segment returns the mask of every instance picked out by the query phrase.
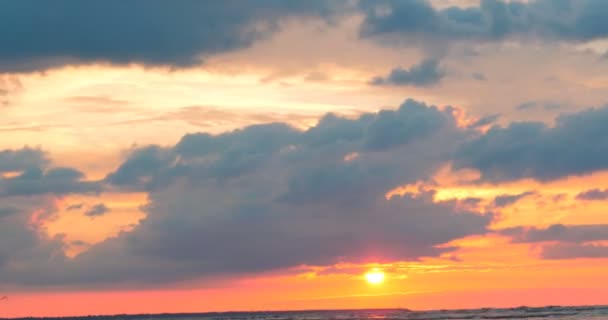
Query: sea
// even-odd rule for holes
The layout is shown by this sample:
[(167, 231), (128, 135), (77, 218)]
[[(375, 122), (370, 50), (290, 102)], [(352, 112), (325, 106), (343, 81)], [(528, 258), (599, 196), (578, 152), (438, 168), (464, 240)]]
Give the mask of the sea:
[[(241, 312), (234, 312), (183, 314), (156, 314), (134, 315), (95, 316), (60, 318), (42, 318), (49, 320), (63, 320), (67, 319), (78, 320), (203, 320), (342, 320), (376, 319), (393, 320), (439, 320), (500, 319), (541, 319), (580, 320), (587, 319), (608, 320), (608, 306), (548, 306), (544, 307), (491, 308), (478, 309), (454, 310), (415, 311), (404, 309), (337, 310), (303, 311)], [(41, 318), (19, 318), (23, 319), (43, 319)]]

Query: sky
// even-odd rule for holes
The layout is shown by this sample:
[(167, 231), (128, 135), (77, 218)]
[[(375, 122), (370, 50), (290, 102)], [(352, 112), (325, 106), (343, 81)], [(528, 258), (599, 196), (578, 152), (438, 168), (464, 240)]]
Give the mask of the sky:
[[(210, 1), (112, 0), (94, 1), (0, 1), (0, 307), (0, 317), (213, 311), (354, 308), (387, 308), (433, 309), (559, 305), (608, 304), (608, 90), (608, 2), (603, 0), (307, 0)], [(384, 282), (376, 285), (365, 280), (370, 269), (384, 274)]]

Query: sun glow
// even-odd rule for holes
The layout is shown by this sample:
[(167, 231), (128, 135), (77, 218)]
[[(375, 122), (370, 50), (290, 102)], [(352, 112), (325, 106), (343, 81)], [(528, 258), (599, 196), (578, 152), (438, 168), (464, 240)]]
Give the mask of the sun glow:
[(385, 275), (383, 271), (379, 269), (373, 269), (371, 270), (365, 274), (365, 278), (368, 283), (370, 284), (377, 285), (383, 283), (385, 279)]

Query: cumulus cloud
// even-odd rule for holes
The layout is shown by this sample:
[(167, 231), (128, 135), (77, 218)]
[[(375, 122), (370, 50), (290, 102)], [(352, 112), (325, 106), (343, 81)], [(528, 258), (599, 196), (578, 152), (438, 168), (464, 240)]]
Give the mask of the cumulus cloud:
[[(456, 249), (440, 245), (465, 236), (486, 233), (493, 216), (460, 208), (452, 202), (434, 202), (432, 192), (385, 199), (386, 192), (399, 185), (425, 179), (441, 167), (458, 140), (469, 134), (468, 130), (459, 128), (450, 108), (442, 109), (408, 99), (398, 110), (365, 114), (354, 120), (327, 114), (316, 126), (302, 132), (283, 124), (256, 125), (220, 135), (196, 134), (185, 135), (174, 147), (147, 146), (134, 149), (121, 166), (107, 177), (106, 182), (114, 187), (148, 191), (150, 202), (145, 208), (147, 216), (135, 229), (96, 245), (70, 261), (60, 258), (18, 270), (0, 270), (1, 280), (8, 283), (43, 285), (113, 283), (125, 281), (139, 283), (162, 282), (226, 273), (246, 273), (308, 265), (329, 265), (340, 261), (391, 260), (414, 260), (424, 257), (435, 257)], [(345, 159), (355, 152), (359, 157)]]
[(445, 71), (442, 70), (439, 65), (439, 61), (435, 59), (426, 59), (417, 64), (412, 66), (408, 69), (404, 69), (400, 67), (395, 68), (386, 76), (380, 77), (376, 77), (370, 81), (371, 84), (376, 85), (407, 85), (423, 87), (435, 85), (440, 82), (445, 75)]
[(101, 188), (100, 183), (86, 180), (83, 173), (73, 168), (53, 167), (45, 152), (40, 149), (26, 147), (18, 150), (6, 150), (0, 151), (0, 267), (0, 273), (3, 281), (6, 276), (2, 271), (12, 265), (34, 265), (47, 261), (65, 259), (63, 242), (61, 236), (54, 238), (49, 238), (41, 226), (42, 221), (52, 218), (57, 211), (55, 206), (57, 197), (72, 193), (85, 193), (98, 192)]
[(540, 228), (532, 227), (528, 228), (520, 227), (505, 229), (501, 231), (504, 234), (512, 237), (514, 242), (525, 243), (542, 242), (553, 241), (579, 243), (584, 242), (608, 240), (608, 225), (596, 224), (598, 225), (568, 225), (557, 224), (544, 228)]
[(541, 243), (541, 257), (545, 259), (564, 259), (587, 258), (601, 258), (608, 257), (608, 246), (592, 243), (596, 241), (604, 241), (608, 240), (608, 225), (601, 224), (593, 225), (569, 225), (555, 224), (546, 228), (526, 227), (518, 227), (501, 230), (501, 234), (511, 237), (513, 242), (518, 243)]
[(578, 1), (570, 0), (556, 1), (552, 0), (516, 1), (483, 0), (476, 6), (462, 8), (454, 6), (438, 9), (433, 7), (430, 2), (421, 0), (383, 0), (381, 1), (362, 1), (360, 6), (365, 13), (365, 19), (361, 29), (361, 36), (366, 37), (393, 36), (424, 41), (445, 41), (443, 42), (470, 40), (477, 41), (492, 41), (510, 39), (525, 40), (529, 39), (554, 40), (581, 42), (608, 37), (608, 24), (604, 18), (608, 13), (608, 3), (602, 0), (584, 0)]
[(24, 147), (25, 148), (15, 150), (9, 149), (0, 151), (0, 198), (4, 197), (21, 196), (30, 196), (48, 194), (52, 194), (59, 195), (73, 193), (91, 193), (101, 191), (102, 186), (99, 182), (91, 181), (87, 181), (83, 173), (73, 168), (61, 167), (53, 167), (46, 153), (39, 149)]
[(84, 180), (84, 174), (77, 170), (70, 168), (52, 168), (46, 169), (34, 168), (30, 168), (15, 177), (0, 179), (0, 197), (27, 195), (50, 194), (87, 193), (100, 192), (101, 186), (96, 182)]
[(608, 107), (604, 106), (600, 108), (593, 108), (573, 114), (563, 114), (558, 117), (554, 126), (535, 122), (513, 122), (506, 127), (496, 126), (474, 139), (465, 142), (455, 155), (454, 162), (456, 168), (473, 168), (479, 170), (482, 175), (481, 180), (497, 182), (531, 178), (542, 181), (547, 181), (569, 176), (587, 174), (608, 168), (608, 155), (605, 148), (598, 147), (608, 143), (608, 137), (605, 124), (608, 119)]
[[(533, 122), (515, 123), (507, 127), (495, 126), (487, 132), (460, 126), (453, 107), (440, 108), (408, 99), (397, 109), (365, 114), (353, 119), (328, 114), (308, 130), (299, 130), (282, 123), (257, 125), (217, 135), (202, 133), (188, 134), (173, 146), (143, 146), (132, 149), (121, 165), (101, 182), (107, 188), (148, 192), (149, 202), (144, 208), (146, 216), (137, 227), (89, 248), (86, 252), (72, 259), (56, 253), (48, 258), (63, 243), (55, 239), (46, 239), (29, 230), (33, 249), (43, 252), (31, 256), (37, 263), (6, 263), (0, 269), (0, 282), (17, 285), (86, 285), (166, 282), (227, 273), (249, 273), (307, 265), (330, 265), (337, 262), (357, 262), (367, 260), (409, 260), (446, 255), (457, 248), (444, 245), (465, 236), (487, 234), (494, 215), (489, 211), (477, 212), (474, 207), (481, 200), (473, 198), (462, 200), (472, 206), (462, 206), (460, 202), (435, 200), (434, 191), (424, 191), (386, 199), (386, 193), (396, 187), (428, 180), (449, 162), (456, 167), (478, 169), (484, 181), (500, 181), (528, 178), (547, 180), (563, 176), (587, 173), (606, 168), (601, 148), (608, 108), (591, 109), (575, 114), (560, 116), (553, 127)], [(548, 228), (514, 228), (497, 231), (519, 243), (534, 243), (547, 250), (546, 258), (557, 257), (549, 246), (582, 246), (591, 253), (594, 242), (608, 240), (608, 229), (605, 225), (571, 226), (556, 225)], [(31, 180), (43, 186), (23, 188), (4, 197), (22, 197), (45, 190), (87, 190), (82, 174), (72, 169), (27, 170), (15, 177), (2, 181)], [(509, 205), (533, 193), (500, 196), (494, 199), (494, 207)], [(68, 188), (49, 187), (47, 180), (68, 181)], [(18, 259), (14, 254), (5, 254), (4, 261)], [(11, 214), (1, 219), (16, 219), (25, 215)]]
[(0, 277), (3, 284), (5, 284), (6, 274), (14, 265), (24, 265), (28, 266), (43, 262), (54, 257), (63, 257), (63, 244), (59, 238), (54, 239), (46, 237), (37, 227), (36, 223), (31, 214), (36, 211), (38, 217), (51, 216), (55, 210), (53, 202), (49, 199), (42, 197), (33, 198), (29, 197), (2, 197), (0, 200)]
[(28, 147), (16, 150), (11, 150), (9, 149), (0, 151), (0, 173), (15, 172), (19, 172), (27, 169), (46, 166), (49, 162), (47, 155), (42, 150)]
[(579, 193), (576, 197), (576, 199), (581, 200), (607, 200), (608, 198), (608, 190), (604, 189), (599, 189), (595, 188), (597, 189), (592, 189)]
[[(436, 106), (429, 106), (409, 99), (396, 111), (384, 110), (374, 114), (365, 114), (354, 121), (329, 114), (322, 118), (317, 126), (303, 132), (287, 125), (278, 123), (252, 126), (217, 136), (201, 133), (185, 135), (175, 147), (148, 146), (136, 149), (120, 167), (106, 178), (107, 182), (117, 186), (143, 188), (148, 190), (165, 186), (178, 177), (196, 175), (202, 180), (213, 179), (226, 179), (251, 172), (268, 163), (275, 154), (307, 156), (320, 161), (313, 152), (325, 152), (331, 161), (342, 160), (345, 154), (358, 151), (380, 151), (393, 149), (411, 143), (418, 148), (425, 148), (417, 142), (435, 133), (454, 132), (453, 140), (465, 134), (458, 129), (450, 111), (440, 111)], [(442, 153), (440, 149), (431, 153), (440, 153), (445, 157), (450, 148), (445, 148)]]
[(287, 0), (237, 1), (233, 0), (219, 1), (201, 1), (181, 0), (169, 3), (157, 0), (147, 1), (128, 1), (112, 0), (89, 4), (74, 0), (65, 0), (49, 3), (26, 0), (0, 3), (0, 38), (6, 42), (0, 48), (0, 71), (25, 71), (41, 69), (65, 64), (87, 62), (107, 62), (119, 64), (140, 63), (149, 65), (188, 66), (200, 63), (201, 57), (247, 47), (257, 40), (267, 37), (277, 30), (285, 18), (300, 16), (329, 18), (337, 13), (337, 8), (342, 7), (342, 1), (301, 1)]
[(588, 258), (608, 258), (608, 246), (597, 245), (591, 244), (555, 244), (543, 247), (542, 253), (542, 257), (546, 259), (565, 259)]

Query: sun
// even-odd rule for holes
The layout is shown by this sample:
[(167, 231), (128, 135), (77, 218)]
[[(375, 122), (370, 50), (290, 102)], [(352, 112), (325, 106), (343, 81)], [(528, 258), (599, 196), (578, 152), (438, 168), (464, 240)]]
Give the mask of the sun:
[(385, 279), (385, 275), (383, 271), (379, 269), (373, 269), (369, 271), (364, 275), (366, 280), (369, 284), (377, 285), (383, 283)]

